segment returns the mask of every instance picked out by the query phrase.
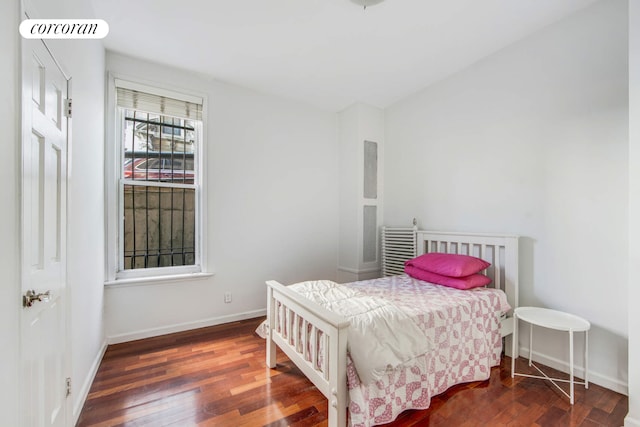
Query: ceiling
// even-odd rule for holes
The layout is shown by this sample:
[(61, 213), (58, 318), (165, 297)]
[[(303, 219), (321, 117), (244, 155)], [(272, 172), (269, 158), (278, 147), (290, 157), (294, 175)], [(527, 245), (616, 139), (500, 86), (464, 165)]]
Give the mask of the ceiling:
[(206, 74), (220, 81), (231, 83), (262, 92), (300, 101), (329, 111), (338, 111), (358, 101), (383, 108), (570, 14), (590, 4), (596, 0), (389, 0), (365, 8), (347, 0), (92, 0), (95, 16), (108, 22), (111, 30), (103, 42), (109, 50)]

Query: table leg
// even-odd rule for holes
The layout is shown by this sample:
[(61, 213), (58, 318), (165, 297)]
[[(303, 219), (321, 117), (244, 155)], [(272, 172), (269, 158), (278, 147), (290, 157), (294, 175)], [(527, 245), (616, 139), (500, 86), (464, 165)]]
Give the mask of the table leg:
[(574, 367), (573, 344), (573, 330), (569, 330), (569, 342), (570, 374), (570, 402), (573, 406), (574, 402)]
[(529, 328), (530, 332), (529, 337), (530, 338), (529, 343), (529, 366), (533, 365), (532, 364), (532, 343), (533, 331), (534, 327), (533, 324), (530, 324)]
[(516, 314), (514, 313), (513, 317), (513, 321), (512, 346), (512, 352), (511, 373), (511, 377), (514, 378), (515, 374), (515, 362), (517, 353), (516, 350), (518, 343), (518, 319)]
[(584, 359), (585, 363), (584, 372), (585, 388), (588, 389), (588, 338), (588, 331), (589, 330), (585, 331), (585, 350)]

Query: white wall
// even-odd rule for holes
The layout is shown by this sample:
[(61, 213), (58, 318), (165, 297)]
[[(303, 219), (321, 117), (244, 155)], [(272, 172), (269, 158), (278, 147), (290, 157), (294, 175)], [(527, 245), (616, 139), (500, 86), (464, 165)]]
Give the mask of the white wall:
[[(521, 235), (520, 305), (544, 306), (578, 314), (590, 320), (590, 377), (595, 382), (625, 393), (627, 384), (627, 191), (628, 187), (627, 142), (627, 24), (626, 1), (602, 1), (507, 48), (389, 108), (386, 115), (385, 223), (400, 223), (415, 216), (423, 229), (511, 233)], [(566, 334), (539, 332), (534, 345), (538, 361), (561, 368), (568, 355)], [(522, 327), (521, 345), (528, 346), (527, 328)]]
[[(73, 105), (72, 132), (69, 155), (68, 204), (67, 277), (71, 295), (71, 351), (73, 394), (73, 418), (77, 419), (105, 348), (105, 340), (103, 320), (104, 240), (104, 175), (103, 171), (104, 133), (104, 84), (105, 52), (100, 40), (49, 40), (48, 45), (66, 73), (71, 76)], [(91, 6), (81, 0), (30, 0), (24, 2), (32, 18), (90, 18), (94, 16)]]
[(359, 196), (357, 159), (358, 159), (358, 142), (360, 138), (358, 126), (358, 104), (354, 104), (339, 113), (339, 180), (340, 184), (339, 195), (339, 222), (338, 281), (343, 284), (357, 279), (357, 272), (359, 268), (358, 225), (358, 204)]
[(93, 41), (70, 41), (60, 51), (60, 59), (68, 64), (72, 80), (73, 114), (73, 129), (69, 180), (68, 219), (68, 282), (72, 292), (72, 376), (75, 380), (74, 417), (78, 418), (85, 395), (88, 391), (106, 346), (103, 315), (104, 295), (103, 283), (104, 277), (104, 178), (102, 153), (104, 149), (104, 65), (105, 53), (101, 43)]
[[(208, 230), (206, 240), (209, 269), (216, 274), (210, 278), (174, 283), (134, 285), (107, 285), (105, 295), (105, 309), (107, 334), (113, 342), (262, 315), (265, 311), (266, 291), (265, 280), (274, 279), (287, 283), (317, 278), (336, 279), (338, 229), (337, 118), (335, 114), (321, 111), (296, 103), (216, 81), (208, 77), (115, 54), (107, 53), (107, 68), (109, 72), (138, 78), (205, 95), (208, 99), (206, 154), (208, 213), (206, 219)], [(222, 299), (225, 291), (232, 292), (233, 302), (226, 305)]]
[(19, 351), (20, 275), (19, 262), (19, 201), (18, 196), (20, 155), (19, 148), (19, 124), (20, 120), (19, 93), (19, 38), (18, 34), (19, 10), (19, 0), (11, 0), (2, 2), (0, 17), (0, 53), (3, 59), (0, 63), (0, 127), (3, 131), (1, 147), (5, 161), (0, 171), (0, 180), (3, 184), (0, 188), (0, 193), (5, 205), (0, 211), (0, 267), (3, 279), (0, 285), (0, 341), (2, 345), (0, 360), (0, 376), (2, 383), (0, 390), (0, 412), (3, 424), (18, 426), (18, 410), (19, 403), (17, 391), (19, 387)]
[(640, 427), (640, 327), (640, 312), (637, 308), (640, 300), (640, 271), (638, 267), (640, 263), (640, 119), (640, 55), (640, 4), (636, 1), (629, 1), (629, 126), (629, 278), (628, 282), (629, 370), (629, 412), (625, 422), (625, 427)]

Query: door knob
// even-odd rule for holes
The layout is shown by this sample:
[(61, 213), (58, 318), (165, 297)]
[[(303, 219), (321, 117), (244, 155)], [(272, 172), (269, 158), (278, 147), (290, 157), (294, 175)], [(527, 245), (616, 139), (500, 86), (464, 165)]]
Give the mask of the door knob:
[(36, 293), (35, 290), (28, 290), (23, 296), (23, 307), (30, 307), (37, 301), (41, 301), (45, 302), (50, 300), (51, 293), (50, 289), (43, 293)]

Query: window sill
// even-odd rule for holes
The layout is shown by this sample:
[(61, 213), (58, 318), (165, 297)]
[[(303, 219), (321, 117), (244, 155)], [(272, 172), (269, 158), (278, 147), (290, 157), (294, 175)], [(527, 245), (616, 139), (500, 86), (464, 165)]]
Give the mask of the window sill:
[(108, 286), (121, 287), (146, 285), (153, 284), (161, 284), (171, 282), (181, 282), (185, 281), (203, 279), (214, 276), (214, 273), (189, 273), (185, 274), (178, 274), (162, 276), (143, 277), (118, 279), (104, 282), (104, 286)]

